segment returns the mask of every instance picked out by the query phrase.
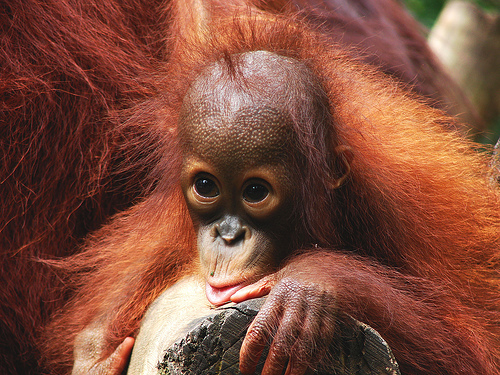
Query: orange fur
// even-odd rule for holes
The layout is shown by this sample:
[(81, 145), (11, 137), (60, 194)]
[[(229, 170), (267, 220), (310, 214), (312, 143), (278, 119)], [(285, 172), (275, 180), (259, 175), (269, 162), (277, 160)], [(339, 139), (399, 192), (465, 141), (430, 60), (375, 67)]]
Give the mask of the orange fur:
[[(326, 245), (345, 243), (350, 250), (376, 258), (411, 274), (435, 275), (468, 287), (484, 310), (497, 312), (497, 256), (492, 249), (497, 245), (497, 192), (484, 186), (481, 175), (484, 161), (469, 149), (470, 145), (440, 129), (457, 127), (453, 120), (406, 97), (412, 95), (394, 86), (401, 85), (446, 103), (448, 80), (430, 54), (416, 24), (391, 0), (331, 1), (315, 8), (300, 0), (285, 8), (282, 1), (233, 1), (234, 8), (215, 0), (203, 2), (206, 12), (195, 13), (195, 2), (123, 0), (89, 1), (65, 1), (13, 0), (0, 5), (0, 122), (2, 129), (0, 176), (1, 215), (0, 222), (0, 371), (7, 374), (38, 374), (40, 355), (35, 342), (49, 340), (43, 345), (53, 374), (71, 364), (71, 339), (100, 312), (110, 312), (110, 347), (136, 330), (145, 309), (158, 293), (192, 268), (193, 248), (192, 229), (176, 187), (177, 177), (175, 133), (176, 111), (188, 84), (206, 64), (232, 53), (263, 47), (307, 61), (329, 91), (338, 142), (350, 144), (355, 154), (351, 193), (360, 200), (338, 197), (355, 217), (339, 223), (345, 213), (336, 208), (312, 204), (302, 209), (310, 241)], [(66, 324), (41, 340), (38, 334), (50, 316), (78, 289), (80, 293), (71, 313), (51, 325)], [(399, 81), (392, 83), (375, 71), (351, 60), (353, 56), (374, 64)], [(228, 27), (226, 35), (217, 27), (205, 35), (199, 27), (212, 20), (217, 25), (217, 14)], [(359, 240), (356, 230), (375, 231), (385, 236)], [(85, 251), (73, 258), (64, 258), (79, 252), (89, 232), (94, 234), (86, 240)], [(241, 17), (241, 29), (233, 25), (233, 17)], [(418, 148), (421, 152), (407, 155), (405, 149)], [(344, 53), (333, 41), (349, 46)], [(254, 28), (254, 39), (250, 38), (247, 27)], [(305, 198), (314, 188), (304, 187)], [(411, 171), (409, 161), (419, 158)], [(118, 213), (111, 223), (94, 233)], [(340, 227), (346, 229), (341, 233), (331, 232)], [(300, 18), (290, 8), (301, 10)], [(320, 24), (317, 34), (310, 30)]]
[[(208, 64), (223, 59), (232, 67), (231, 55), (246, 51), (265, 49), (303, 61), (319, 78), (329, 99), (332, 122), (327, 124), (329, 137), (323, 147), (307, 129), (298, 129), (300, 151), (310, 161), (302, 174), (302, 229), (294, 238), (299, 250), (314, 244), (331, 251), (305, 250), (303, 255), (288, 262), (304, 272), (310, 269), (335, 285), (339, 295), (339, 308), (379, 329), (392, 347), (404, 373), (410, 374), (431, 373), (449, 374), (470, 373), (496, 374), (500, 368), (499, 294), (500, 190), (487, 182), (487, 156), (476, 151), (473, 144), (444, 129), (442, 124), (453, 124), (454, 120), (404, 91), (374, 69), (353, 60), (337, 45), (301, 25), (280, 17), (248, 17), (242, 14), (238, 19), (218, 19), (200, 42), (193, 38), (177, 45), (160, 95), (143, 105), (127, 124), (132, 127), (153, 112), (149, 130), (159, 139), (156, 174), (157, 186), (149, 197), (102, 229), (79, 259), (87, 259), (95, 270), (84, 279), (85, 285), (67, 312), (50, 327), (52, 358), (70, 365), (71, 358), (61, 356), (61, 348), (70, 346), (72, 338), (96, 316), (105, 316), (110, 322), (108, 344), (111, 349), (135, 331), (148, 304), (189, 266), (193, 253), (189, 219), (175, 187), (178, 173), (175, 158), (165, 158), (176, 147), (172, 135), (180, 103), (192, 79)], [(326, 155), (339, 144), (349, 145), (352, 151), (351, 176), (344, 186), (333, 192), (325, 187)], [(54, 335), (55, 327), (60, 327), (58, 335)]]

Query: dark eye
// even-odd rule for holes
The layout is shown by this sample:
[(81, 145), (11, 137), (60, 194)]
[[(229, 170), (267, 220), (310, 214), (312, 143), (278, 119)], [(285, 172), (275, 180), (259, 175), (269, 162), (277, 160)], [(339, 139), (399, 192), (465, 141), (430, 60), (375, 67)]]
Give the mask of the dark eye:
[(253, 184), (250, 184), (244, 189), (243, 194), (243, 199), (251, 203), (254, 203), (259, 202), (263, 200), (268, 196), (269, 192), (268, 188), (265, 186), (261, 184), (255, 183), (251, 183)]
[(219, 195), (219, 190), (216, 183), (212, 180), (210, 178), (204, 177), (200, 177), (195, 180), (194, 184), (194, 188), (195, 190), (200, 196), (204, 197), (211, 198), (215, 197)]

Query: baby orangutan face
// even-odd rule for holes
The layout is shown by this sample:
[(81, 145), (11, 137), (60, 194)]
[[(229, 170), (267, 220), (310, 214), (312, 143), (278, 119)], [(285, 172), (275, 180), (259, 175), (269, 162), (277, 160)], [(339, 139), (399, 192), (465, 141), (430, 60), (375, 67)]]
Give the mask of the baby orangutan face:
[(276, 108), (243, 106), (230, 112), (224, 111), (224, 103), (212, 101), (210, 105), (199, 103), (184, 121), (185, 133), (183, 163), (181, 181), (183, 192), (197, 231), (199, 252), (203, 272), (207, 280), (206, 291), (209, 301), (216, 305), (227, 302), (232, 294), (242, 287), (273, 271), (286, 252), (291, 231), (290, 221), (294, 185), (289, 172), (289, 159), (284, 151), (290, 148), (286, 115)]
[(294, 190), (298, 184), (294, 179), (294, 142), (292, 122), (283, 100), (289, 93), (284, 93), (283, 85), (276, 85), (276, 77), (261, 78), (264, 74), (275, 75), (277, 70), (269, 73), (269, 66), (259, 66), (262, 57), (275, 61), (278, 56), (265, 52), (256, 52), (242, 55), (241, 73), (245, 78), (245, 82), (236, 82), (224, 76), (224, 71), (217, 64), (200, 76), (185, 97), (180, 121), (179, 132), (183, 155), (181, 185), (197, 232), (198, 246), (203, 274), (207, 279), (206, 290), (209, 301), (216, 305), (226, 303), (234, 292), (274, 271), (281, 261), (290, 250), (291, 236), (294, 230), (292, 214)]

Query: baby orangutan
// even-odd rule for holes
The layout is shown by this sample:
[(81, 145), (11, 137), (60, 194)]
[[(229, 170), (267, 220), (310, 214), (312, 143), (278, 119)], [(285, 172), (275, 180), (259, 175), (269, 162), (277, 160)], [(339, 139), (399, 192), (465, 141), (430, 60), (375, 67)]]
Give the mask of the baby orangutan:
[[(293, 151), (299, 149), (297, 132), (324, 130), (320, 137), (322, 149), (330, 135), (321, 123), (329, 118), (325, 97), (319, 95), (318, 82), (305, 66), (294, 60), (263, 51), (238, 55), (238, 73), (244, 80), (234, 80), (226, 73), (227, 66), (217, 64), (204, 73), (194, 83), (184, 100), (179, 130), (183, 156), (181, 185), (197, 234), (201, 271), (206, 280), (206, 297), (213, 305), (220, 305), (230, 300), (239, 301), (267, 294), (272, 286), (274, 278), (261, 280), (264, 276), (274, 273), (294, 248), (307, 245), (309, 240), (297, 223), (299, 213), (294, 202), (299, 196), (306, 161)], [(275, 337), (263, 373), (281, 373), (288, 363), (288, 373), (302, 373), (312, 364), (321, 359), (319, 355), (333, 337), (333, 325), (335, 314), (335, 289), (330, 285), (312, 282), (317, 276), (306, 273), (297, 280), (293, 278), (281, 280), (248, 333), (241, 354), (241, 370), (245, 373), (253, 373), (258, 359), (271, 334)], [(347, 176), (349, 168), (345, 154), (348, 147), (336, 146), (323, 162), (327, 177), (323, 189), (338, 187)], [(270, 329), (279, 323), (279, 327), (275, 332)], [(335, 169), (335, 159), (341, 168)]]
[[(180, 148), (178, 164), (161, 161), (157, 170), (160, 179), (152, 194), (101, 232), (89, 251), (98, 254), (115, 254), (127, 283), (120, 294), (112, 286), (119, 282), (112, 264), (98, 275), (112, 293), (90, 314), (92, 321), (76, 338), (74, 373), (121, 373), (131, 349), (134, 334), (147, 306), (162, 292), (186, 275), (199, 275), (204, 281), (207, 301), (216, 306), (266, 295), (266, 301), (248, 330), (240, 352), (240, 372), (252, 375), (266, 345), (270, 346), (262, 374), (302, 375), (318, 366), (327, 356), (327, 349), (336, 339), (336, 326), (344, 313), (373, 326), (389, 344), (404, 374), (454, 374), (467, 373), (496, 374), (499, 367), (498, 255), (500, 226), (499, 190), (487, 184), (484, 158), (470, 149), (470, 144), (443, 129), (442, 122), (452, 120), (405, 94), (370, 68), (351, 61), (328, 47), (322, 50), (297, 32), (292, 45), (273, 51), (249, 48), (250, 42), (230, 49), (226, 40), (218, 59), (201, 68), (184, 93), (178, 111), (175, 143), (165, 137), (158, 153)], [(71, 309), (75, 317), (92, 285), (100, 285), (93, 275)], [(86, 357), (88, 347), (103, 349)], [(165, 315), (155, 319), (173, 319)]]

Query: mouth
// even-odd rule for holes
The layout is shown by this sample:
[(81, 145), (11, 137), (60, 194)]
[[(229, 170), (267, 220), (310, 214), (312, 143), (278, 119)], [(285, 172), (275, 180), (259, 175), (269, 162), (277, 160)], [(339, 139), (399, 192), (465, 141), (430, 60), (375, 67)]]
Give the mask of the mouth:
[(244, 283), (239, 284), (220, 287), (216, 287), (212, 286), (209, 282), (206, 282), (206, 296), (209, 302), (215, 306), (219, 306), (224, 304), (230, 301), (230, 297), (237, 291), (247, 285)]

